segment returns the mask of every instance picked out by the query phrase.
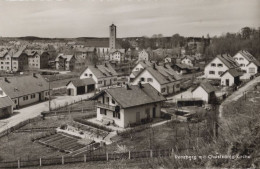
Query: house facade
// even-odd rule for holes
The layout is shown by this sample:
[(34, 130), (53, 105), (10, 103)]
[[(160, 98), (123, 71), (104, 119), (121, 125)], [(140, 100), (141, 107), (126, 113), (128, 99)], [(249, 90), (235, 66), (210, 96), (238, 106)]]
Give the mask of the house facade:
[(89, 93), (95, 90), (95, 81), (91, 78), (85, 78), (87, 79), (82, 79), (74, 80), (70, 81), (66, 86), (67, 86), (67, 94), (71, 96), (81, 95), (82, 94)]
[(201, 84), (192, 90), (192, 97), (198, 99), (200, 99), (204, 101), (204, 103), (210, 103), (212, 97), (213, 98), (215, 94), (215, 89), (210, 83), (206, 82), (202, 82)]
[(204, 74), (205, 78), (212, 79), (221, 79), (221, 75), (226, 71), (230, 69), (234, 69), (239, 67), (238, 63), (230, 56), (228, 55), (219, 55), (212, 60), (212, 61), (207, 64), (204, 70)]
[(16, 77), (4, 78), (0, 80), (0, 85), (1, 89), (5, 92), (7, 96), (9, 96), (15, 104), (15, 108), (17, 108), (35, 103), (47, 100), (49, 97), (49, 85), (47, 81), (40, 75), (36, 74), (31, 75), (18, 77)]
[(95, 81), (95, 88), (99, 89), (103, 87), (111, 86), (116, 84), (118, 79), (118, 75), (116, 71), (114, 69), (109, 63), (105, 63), (104, 65), (90, 65), (81, 73), (80, 78), (80, 79), (91, 78)]
[(56, 57), (55, 61), (55, 65), (57, 70), (74, 70), (75, 66), (76, 59), (74, 55), (68, 55), (60, 54)]
[(168, 65), (165, 64), (164, 66), (157, 66), (156, 64), (152, 64), (154, 65), (150, 67), (147, 67), (140, 72), (132, 81), (133, 86), (134, 85), (136, 85), (140, 82), (143, 84), (149, 83), (150, 84), (159, 92), (164, 95), (174, 94), (175, 93), (180, 91), (180, 80), (181, 80), (177, 73)]
[(187, 56), (186, 56), (182, 58), (181, 61), (182, 64), (185, 64), (192, 67), (194, 66), (194, 58)]
[(241, 69), (246, 73), (244, 74), (248, 74), (249, 76), (246, 77), (250, 77), (250, 75), (253, 75), (254, 75), (259, 72), (260, 62), (251, 54), (247, 51), (246, 50), (242, 50), (240, 51), (233, 57), (238, 63), (240, 67), (240, 69)]
[(149, 60), (149, 56), (148, 52), (144, 51), (146, 50), (141, 50), (143, 51), (138, 52), (138, 59), (139, 61), (143, 60), (148, 61)]
[(112, 61), (119, 63), (123, 62), (125, 59), (125, 50), (123, 49), (111, 49), (110, 52), (109, 56), (109, 60)]
[(242, 72), (237, 69), (230, 69), (228, 70), (221, 75), (221, 85), (225, 86), (229, 86), (238, 85), (241, 83), (240, 78), (243, 74), (243, 72)]
[(28, 67), (32, 69), (41, 69), (48, 68), (48, 66), (49, 56), (50, 56), (48, 52), (36, 50), (27, 50), (26, 52), (28, 56)]
[(1, 87), (0, 90), (0, 119), (3, 118), (9, 117), (9, 116), (13, 114), (13, 108), (15, 105), (14, 103), (9, 96), (6, 95), (2, 89)]
[(128, 86), (116, 88), (112, 88), (104, 90), (93, 98), (98, 101), (96, 105), (97, 109), (97, 120), (102, 122), (106, 124), (110, 123), (120, 127), (125, 128), (135, 124), (140, 124), (144, 121), (149, 119), (161, 117), (161, 106), (162, 102), (166, 100), (163, 96), (156, 91), (150, 84), (146, 84), (142, 85), (140, 84), (138, 85)]

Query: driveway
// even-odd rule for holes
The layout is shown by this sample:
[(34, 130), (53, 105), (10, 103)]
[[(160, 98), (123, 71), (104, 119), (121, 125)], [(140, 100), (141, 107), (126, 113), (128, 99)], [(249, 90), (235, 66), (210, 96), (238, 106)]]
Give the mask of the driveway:
[(226, 98), (224, 102), (223, 101), (219, 108), (219, 117), (222, 118), (223, 114), (223, 106), (229, 104), (230, 102), (238, 100), (239, 98), (243, 96), (243, 93), (251, 89), (256, 83), (260, 82), (260, 76), (259, 76), (254, 79), (250, 81), (244, 86), (241, 88), (240, 88), (229, 96), (230, 97)]
[[(14, 111), (19, 112), (19, 113), (7, 119), (0, 120), (0, 133), (5, 130), (14, 126), (21, 122), (26, 120), (32, 118), (36, 117), (40, 115), (42, 111), (48, 111), (49, 109), (49, 101), (44, 101), (46, 102), (43, 102), (30, 106), (16, 110)], [(78, 101), (89, 98), (89, 97), (93, 96), (93, 93), (89, 93), (87, 94), (76, 96), (59, 96), (56, 98), (51, 100), (51, 108), (53, 109), (59, 106), (61, 107), (66, 105), (67, 104), (71, 104)]]

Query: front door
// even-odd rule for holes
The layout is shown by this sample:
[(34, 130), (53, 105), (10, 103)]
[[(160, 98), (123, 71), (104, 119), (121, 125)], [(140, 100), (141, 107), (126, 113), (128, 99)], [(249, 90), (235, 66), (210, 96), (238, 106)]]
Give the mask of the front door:
[(226, 86), (229, 86), (229, 79), (226, 79)]
[(153, 107), (153, 118), (157, 117), (156, 116), (156, 107)]
[(136, 115), (136, 122), (140, 122), (140, 112), (137, 112)]
[(41, 94), (40, 92), (39, 95), (39, 101), (42, 101)]

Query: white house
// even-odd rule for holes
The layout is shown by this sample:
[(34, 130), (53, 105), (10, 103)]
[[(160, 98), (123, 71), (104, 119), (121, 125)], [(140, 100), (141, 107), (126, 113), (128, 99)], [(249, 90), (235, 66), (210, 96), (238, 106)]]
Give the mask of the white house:
[(123, 61), (124, 61), (125, 57), (125, 49), (112, 49), (110, 50), (109, 59), (110, 61), (114, 61), (120, 63)]
[(212, 79), (221, 79), (221, 75), (226, 71), (230, 69), (238, 68), (239, 66), (237, 62), (229, 55), (225, 54), (226, 55), (218, 55), (210, 62), (205, 66), (204, 73), (205, 78)]
[(240, 51), (233, 57), (238, 63), (241, 69), (244, 71), (247, 76), (244, 77), (251, 77), (249, 76), (254, 75), (259, 72), (260, 63), (256, 58), (247, 51), (246, 50), (242, 50)]
[(109, 63), (105, 63), (104, 65), (90, 65), (81, 73), (80, 78), (80, 79), (91, 78), (95, 81), (95, 88), (100, 89), (98, 88), (114, 85), (116, 84), (118, 79), (118, 75), (116, 71), (114, 69)]
[(153, 66), (151, 65), (155, 62), (149, 61), (145, 61), (144, 59), (143, 61), (139, 61), (135, 67), (133, 68), (129, 77), (130, 79), (130, 81), (134, 79), (140, 72), (142, 70), (146, 68), (146, 67)]
[(194, 63), (195, 59), (193, 57), (189, 56), (185, 56), (181, 59), (181, 63), (184, 64), (185, 64), (192, 67), (194, 66)]
[(83, 79), (80, 79), (69, 81), (67, 85), (66, 84), (67, 88), (67, 94), (70, 95), (74, 96), (82, 94), (89, 93), (95, 90), (95, 81), (91, 78), (87, 78)]
[(180, 82), (181, 78), (179, 76), (170, 66), (171, 65), (164, 64), (163, 66), (159, 66), (155, 64), (152, 65), (154, 66), (147, 67), (144, 69), (133, 79), (132, 84), (135, 85), (136, 85), (140, 82), (143, 84), (148, 83), (152, 85), (157, 91), (164, 95), (167, 95), (175, 93), (179, 91), (180, 91)]
[(97, 120), (102, 122), (105, 124), (113, 124), (120, 127), (125, 128), (131, 125), (137, 124), (141, 124), (141, 122), (154, 118), (161, 117), (161, 106), (162, 102), (166, 100), (160, 93), (149, 84), (141, 84), (137, 85), (130, 86), (126, 85), (125, 87), (113, 88), (106, 89), (100, 92), (100, 93), (93, 97), (97, 102), (96, 106), (97, 108)]
[(215, 90), (216, 90), (210, 83), (206, 82), (202, 82), (202, 83), (192, 90), (192, 96), (193, 98), (197, 98), (201, 99), (206, 103), (210, 103), (212, 96), (213, 98), (215, 94)]
[(221, 75), (221, 85), (226, 86), (231, 86), (235, 84), (235, 85), (239, 85), (240, 83), (240, 76), (244, 75), (243, 74), (243, 72), (242, 72), (237, 69), (230, 69), (226, 71)]
[(7, 77), (1, 80), (0, 81), (0, 88), (2, 88), (5, 93), (10, 97), (15, 104), (17, 108), (39, 102), (47, 100), (49, 97), (49, 86), (48, 82), (40, 75), (38, 74), (34, 74), (32, 75), (16, 77)]
[(9, 96), (8, 97), (0, 87), (0, 119), (3, 118), (10, 116), (12, 113), (13, 115), (13, 108), (15, 105), (14, 103)]
[(143, 49), (142, 51), (138, 52), (138, 59), (139, 61), (142, 60), (148, 61), (149, 60), (149, 56), (148, 52), (147, 52)]
[(76, 59), (74, 55), (68, 55), (62, 54), (58, 54), (58, 55), (55, 60), (55, 65), (57, 70), (73, 70), (75, 66)]

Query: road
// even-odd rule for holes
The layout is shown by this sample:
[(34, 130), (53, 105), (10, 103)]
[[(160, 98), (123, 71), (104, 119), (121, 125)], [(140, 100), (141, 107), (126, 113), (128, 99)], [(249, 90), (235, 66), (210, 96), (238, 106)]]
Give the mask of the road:
[(222, 118), (223, 114), (223, 106), (224, 106), (230, 103), (230, 102), (238, 100), (239, 98), (243, 96), (243, 93), (247, 91), (251, 88), (257, 83), (260, 82), (260, 76), (257, 77), (249, 82), (244, 86), (241, 88), (240, 88), (229, 96), (230, 97), (226, 98), (224, 102), (223, 101), (219, 108), (219, 117)]
[[(40, 115), (42, 111), (48, 111), (49, 109), (49, 102), (47, 101), (40, 103), (23, 108), (14, 111), (19, 112), (19, 113), (11, 117), (6, 119), (0, 120), (0, 133), (5, 130), (14, 126), (21, 122), (26, 120), (32, 118), (36, 117)], [(51, 108), (53, 109), (59, 106), (61, 107), (66, 105), (67, 104), (71, 104), (75, 102), (79, 101), (82, 99), (86, 99), (94, 95), (92, 94), (94, 93), (89, 93), (87, 94), (75, 96), (59, 96), (54, 99), (51, 100)]]

